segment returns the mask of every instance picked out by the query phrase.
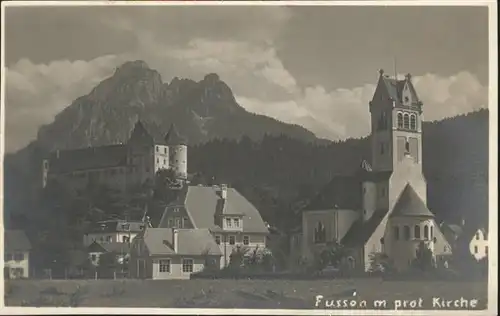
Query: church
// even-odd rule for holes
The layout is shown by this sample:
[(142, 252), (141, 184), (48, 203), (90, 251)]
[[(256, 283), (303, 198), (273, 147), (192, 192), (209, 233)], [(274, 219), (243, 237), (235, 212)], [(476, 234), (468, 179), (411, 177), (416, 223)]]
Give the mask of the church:
[(373, 98), (369, 105), (371, 117), (371, 162), (364, 160), (360, 163), (359, 169), (352, 174), (335, 176), (302, 212), (302, 226), (294, 247), (301, 258), (309, 262), (332, 241), (336, 241), (345, 247), (349, 254), (346, 260), (352, 269), (366, 271), (370, 271), (370, 257), (375, 254), (384, 254), (392, 261), (395, 268), (400, 271), (408, 269), (416, 257), (417, 249), (422, 243), (432, 251), (434, 259), (438, 262), (451, 254), (451, 248), (436, 222), (434, 215), (427, 207), (427, 187), (422, 168), (422, 134), (423, 104), (417, 94), (409, 74), (402, 80), (389, 77), (381, 70)]

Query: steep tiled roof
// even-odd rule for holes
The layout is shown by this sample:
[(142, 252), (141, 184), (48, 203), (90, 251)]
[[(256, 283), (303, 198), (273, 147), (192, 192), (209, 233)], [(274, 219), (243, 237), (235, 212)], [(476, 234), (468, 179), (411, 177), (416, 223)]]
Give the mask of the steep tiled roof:
[(151, 255), (166, 255), (170, 254), (187, 255), (202, 255), (206, 254), (213, 255), (222, 255), (221, 251), (219, 247), (208, 229), (177, 229), (178, 233), (178, 249), (177, 253), (174, 251), (173, 228), (147, 228), (143, 235), (143, 239)]
[(22, 251), (26, 251), (31, 250), (31, 244), (24, 231), (20, 230), (4, 230), (4, 252)]
[(187, 141), (184, 137), (180, 135), (176, 128), (175, 124), (172, 124), (168, 132), (165, 137), (165, 141), (167, 145), (171, 146), (172, 145), (187, 145)]
[(359, 220), (354, 223), (349, 230), (342, 240), (341, 243), (346, 246), (354, 246), (361, 245), (365, 244), (372, 235), (377, 227), (378, 227), (387, 213), (387, 210), (377, 210), (368, 221)]
[[(194, 227), (199, 228), (206, 228), (216, 230), (221, 229), (215, 223), (214, 216), (220, 209), (222, 205), (216, 188), (209, 186), (186, 186), (183, 190), (175, 204), (184, 205), (193, 222)], [(258, 210), (249, 201), (233, 188), (227, 188), (227, 195), (223, 210), (224, 214), (229, 214), (233, 215), (242, 214), (243, 228), (243, 232), (267, 233), (268, 231)], [(160, 222), (159, 227), (167, 227), (167, 222)]]
[(434, 217), (420, 197), (418, 195), (410, 184), (408, 183), (400, 195), (396, 203), (390, 216), (392, 217), (397, 216), (423, 216)]
[(367, 163), (363, 162), (362, 166), (353, 176), (339, 175), (333, 178), (312, 201), (309, 205), (304, 208), (304, 211), (321, 210), (338, 208), (341, 209), (346, 209), (357, 210), (362, 208), (362, 183), (365, 181), (378, 182), (387, 181), (393, 172), (388, 171), (378, 172), (368, 171), (371, 169)]
[(90, 252), (100, 252), (105, 253), (103, 252), (112, 253), (126, 253), (129, 251), (130, 245), (129, 243), (120, 243), (116, 242), (104, 243), (100, 243), (96, 241), (95, 241), (87, 247), (87, 251)]
[(50, 153), (49, 173), (65, 173), (93, 169), (101, 169), (115, 167), (125, 166), (127, 162), (127, 147), (123, 144), (116, 144), (107, 146), (93, 147), (71, 150), (62, 150)]
[(130, 232), (134, 233), (141, 232), (145, 224), (143, 222), (139, 221), (112, 220), (106, 221), (99, 222), (93, 225), (88, 231), (90, 233), (98, 233), (102, 232), (104, 233), (125, 232)]

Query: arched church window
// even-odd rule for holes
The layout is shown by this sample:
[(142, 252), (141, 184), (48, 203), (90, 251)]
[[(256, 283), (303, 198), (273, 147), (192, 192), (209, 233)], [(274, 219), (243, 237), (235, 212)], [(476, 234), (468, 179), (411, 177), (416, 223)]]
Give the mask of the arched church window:
[(381, 238), (380, 241), (381, 245), (384, 245), (384, 238)]
[(420, 239), (421, 238), (420, 234), (421, 235), (420, 227), (419, 225), (415, 225), (414, 230), (414, 234), (416, 239)]
[(404, 238), (405, 240), (409, 240), (410, 238), (410, 227), (406, 225), (404, 227)]
[(324, 225), (323, 226), (322, 222), (318, 222), (315, 229), (314, 236), (314, 242), (317, 243), (324, 243), (326, 240), (326, 233)]
[(403, 124), (403, 128), (408, 129), (409, 129), (410, 121), (410, 115), (407, 113), (405, 113), (404, 116)]
[(434, 237), (433, 230), (433, 226), (430, 226), (430, 238), (433, 239)]
[(429, 239), (429, 229), (428, 225), (425, 225), (424, 228), (424, 239)]
[(405, 152), (408, 153), (410, 152), (410, 146), (408, 141), (406, 141), (405, 144)]
[(415, 114), (411, 114), (410, 117), (410, 128), (411, 130), (415, 130), (417, 129), (416, 124), (416, 116)]
[(400, 236), (399, 235), (399, 227), (397, 226), (395, 227), (394, 228), (394, 238), (395, 240), (399, 240)]
[(403, 114), (400, 112), (398, 112), (397, 117), (398, 128), (403, 128)]

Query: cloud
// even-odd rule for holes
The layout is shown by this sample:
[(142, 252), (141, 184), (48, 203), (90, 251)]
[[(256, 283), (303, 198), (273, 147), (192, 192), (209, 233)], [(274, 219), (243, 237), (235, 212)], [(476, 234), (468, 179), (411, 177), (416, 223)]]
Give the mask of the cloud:
[[(142, 59), (161, 73), (165, 82), (175, 76), (192, 78), (198, 80), (208, 73), (215, 72), (231, 87), (239, 103), (249, 111), (270, 116), (284, 122), (302, 125), (321, 137), (335, 140), (368, 135), (370, 129), (368, 103), (375, 89), (375, 83), (358, 87), (328, 90), (321, 85), (301, 87), (294, 76), (285, 67), (271, 41), (252, 42), (248, 41), (213, 40), (197, 38), (181, 45), (163, 44), (156, 41), (154, 36), (140, 36), (139, 50), (118, 56), (114, 55), (104, 56), (88, 61), (58, 61), (47, 64), (35, 64), (27, 60), (21, 60), (6, 70), (6, 132), (6, 151), (13, 151), (25, 145), (36, 136), (36, 132), (40, 125), (50, 123), (56, 114), (78, 97), (87, 93), (100, 81), (113, 73), (115, 67), (125, 60)], [(436, 120), (472, 111), (487, 106), (487, 90), (472, 73), (461, 72), (448, 78), (433, 74), (414, 75), (413, 79), (417, 92), (424, 103), (425, 120)]]
[(6, 115), (5, 126), (6, 133), (5, 144), (7, 152), (19, 149), (35, 138), (39, 127), (53, 121), (55, 115), (62, 110), (78, 97), (87, 94), (96, 85), (113, 71), (115, 66), (123, 62), (119, 57), (111, 55), (100, 57), (88, 62), (84, 61), (55, 61), (48, 64), (35, 64), (26, 59), (22, 59), (10, 67), (6, 68), (6, 90), (5, 111)]

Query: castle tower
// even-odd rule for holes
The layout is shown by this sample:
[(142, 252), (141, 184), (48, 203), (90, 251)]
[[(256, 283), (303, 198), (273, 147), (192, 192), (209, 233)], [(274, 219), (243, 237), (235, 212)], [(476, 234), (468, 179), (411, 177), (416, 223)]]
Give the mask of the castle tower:
[(413, 160), (413, 164), (422, 171), (422, 104), (417, 95), (409, 73), (402, 81), (385, 75), (383, 70), (379, 70), (380, 76), (374, 96), (370, 103), (371, 123), (371, 131), (372, 165), (373, 171), (395, 171), (402, 163), (406, 161), (408, 156)]
[(166, 143), (169, 148), (169, 159), (170, 169), (172, 169), (180, 179), (185, 180), (187, 179), (187, 143), (186, 139), (179, 134), (174, 124), (172, 124), (165, 138)]
[(127, 143), (128, 149), (128, 161), (127, 163), (132, 172), (127, 177), (127, 181), (129, 185), (133, 185), (142, 184), (147, 181), (154, 179), (155, 170), (154, 159), (152, 152), (155, 145), (153, 137), (149, 133), (144, 126), (142, 122), (138, 119), (131, 133), (131, 135)]

